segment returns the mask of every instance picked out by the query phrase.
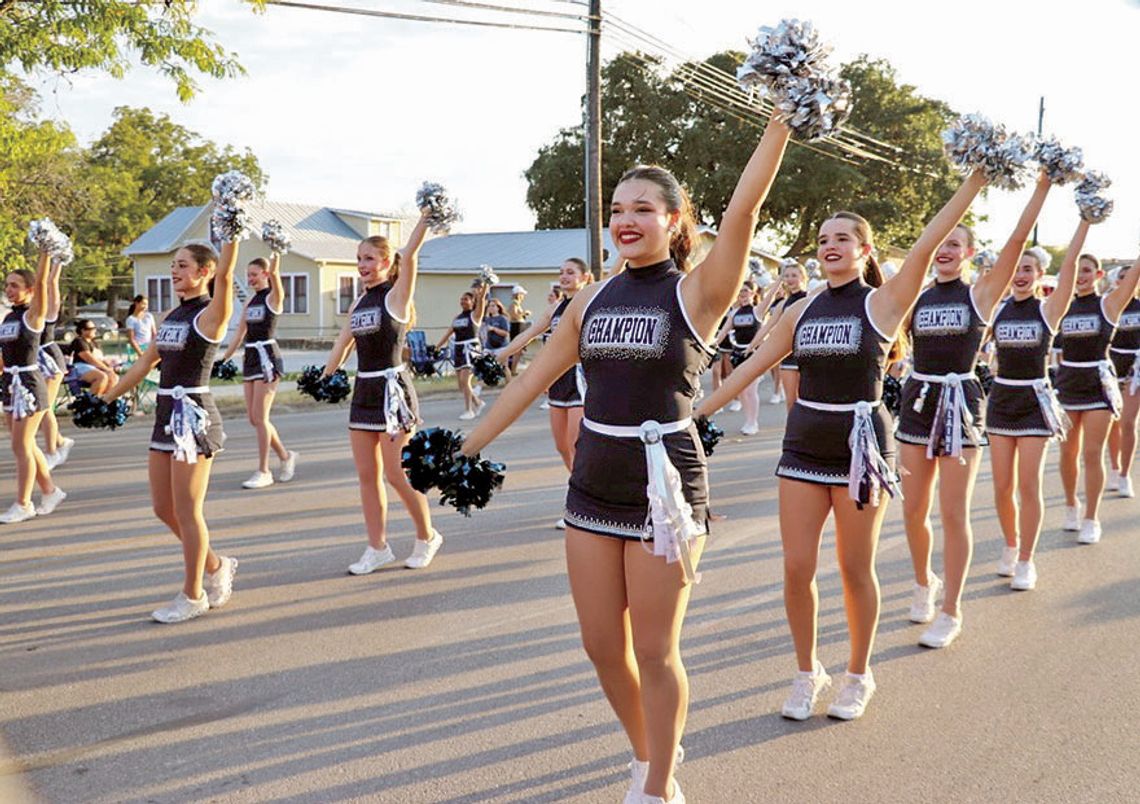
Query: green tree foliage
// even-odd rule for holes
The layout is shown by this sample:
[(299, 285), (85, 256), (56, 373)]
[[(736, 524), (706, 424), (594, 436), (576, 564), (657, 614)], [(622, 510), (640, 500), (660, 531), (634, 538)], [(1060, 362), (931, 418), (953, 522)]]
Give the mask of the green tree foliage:
[[(66, 74), (88, 69), (102, 70), (117, 78), (124, 76), (133, 58), (163, 73), (175, 83), (179, 97), (185, 102), (194, 96), (198, 88), (193, 76), (197, 73), (219, 78), (230, 77), (244, 72), (233, 55), (213, 40), (211, 32), (193, 23), (198, 9), (198, 0), (0, 0), (0, 63), (6, 70), (18, 66), (30, 73), (45, 71)], [(265, 0), (238, 0), (260, 10)]]
[[(851, 209), (869, 218), (881, 243), (906, 247), (955, 188), (959, 180), (942, 154), (940, 132), (955, 115), (945, 104), (919, 96), (914, 87), (898, 83), (894, 70), (885, 62), (861, 58), (843, 67), (843, 73), (853, 84), (855, 102), (851, 126), (894, 147), (888, 163), (865, 158), (842, 156), (828, 144), (816, 149), (793, 143), (761, 215), (760, 224), (776, 234), (789, 254), (810, 252), (819, 224), (836, 209)], [(761, 122), (720, 108), (724, 102), (707, 96), (692, 76), (700, 65), (685, 64), (666, 75), (642, 54), (622, 54), (603, 69), (603, 193), (610, 194), (622, 171), (637, 162), (655, 162), (672, 170), (690, 191), (697, 215), (703, 223), (715, 224), (728, 202), (736, 182), (760, 135)], [(583, 152), (581, 127), (561, 130), (553, 142), (543, 147), (525, 175), (529, 183), (527, 199), (541, 229), (584, 225), (582, 193)], [(710, 57), (703, 64), (732, 73), (744, 55), (727, 51)]]

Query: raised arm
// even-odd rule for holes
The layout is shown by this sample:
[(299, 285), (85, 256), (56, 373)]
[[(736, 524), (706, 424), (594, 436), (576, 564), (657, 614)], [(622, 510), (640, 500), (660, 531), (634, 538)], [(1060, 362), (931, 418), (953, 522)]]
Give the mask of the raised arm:
[(755, 233), (759, 210), (767, 196), (778, 172), (790, 134), (788, 127), (773, 116), (768, 122), (761, 140), (743, 171), (728, 205), (723, 214), (715, 244), (705, 258), (682, 287), (684, 302), (698, 332), (706, 338), (712, 335), (721, 317), (731, 304), (745, 277), (750, 246)]
[[(284, 289), (280, 271), (280, 254), (275, 252), (270, 257), (267, 272), (270, 292), (266, 300), (267, 307), (277, 314), (283, 309)], [(244, 328), (244, 314), (242, 324)], [(242, 340), (244, 340), (244, 331)]]
[(233, 277), (238, 255), (238, 247), (236, 242), (223, 243), (214, 278), (213, 294), (209, 303), (198, 319), (198, 329), (204, 337), (217, 342), (224, 336), (233, 311)]
[(538, 318), (504, 347), (497, 352), (496, 356), (501, 362), (505, 362), (510, 357), (523, 351), (529, 343), (549, 329), (554, 313), (558, 306), (557, 302), (548, 306)]
[(405, 245), (399, 252), (399, 270), (397, 279), (387, 297), (387, 302), (393, 313), (404, 319), (408, 318), (413, 303), (418, 269), (418, 255), (424, 241), (428, 228), (428, 218), (431, 209), (424, 208)]
[(1076, 281), (1077, 266), (1082, 248), (1090, 226), (1089, 222), (1081, 220), (1071, 240), (1058, 275), (1056, 288), (1042, 305), (1043, 316), (1050, 329), (1055, 331), (1061, 320), (1067, 312), (1072, 302)]
[(1113, 290), (1106, 294), (1103, 303), (1105, 314), (1113, 324), (1117, 322), (1123, 311), (1135, 294), (1137, 283), (1140, 278), (1140, 271), (1135, 269), (1140, 265), (1140, 257), (1126, 273), (1124, 277)]
[(480, 285), (474, 289), (475, 301), (472, 310), (471, 320), (476, 327), (480, 326), (482, 322), (486, 305), (486, 299), (489, 287), (486, 285)]
[(885, 283), (870, 296), (869, 309), (876, 326), (884, 332), (895, 332), (904, 317), (916, 300), (923, 286), (934, 252), (964, 216), (973, 200), (985, 185), (986, 181), (983, 172), (975, 169), (963, 182), (951, 198), (927, 225), (909, 252), (897, 274)]
[(33, 286), (34, 294), (25, 315), (26, 324), (33, 330), (42, 329), (46, 318), (46, 313), (48, 306), (48, 292), (51, 257), (47, 251), (41, 251), (38, 256), (36, 272)]
[(1007, 292), (1034, 224), (1039, 216), (1047, 195), (1052, 185), (1046, 172), (1042, 170), (1039, 174), (1035, 188), (1014, 229), (999, 255), (992, 269), (978, 279), (974, 287), (974, 300), (980, 314), (988, 320), (998, 303)]
[(53, 259), (50, 264), (47, 291), (47, 306), (45, 310), (45, 321), (58, 321), (61, 307), (61, 300), (60, 279), (62, 271), (62, 263), (57, 259)]

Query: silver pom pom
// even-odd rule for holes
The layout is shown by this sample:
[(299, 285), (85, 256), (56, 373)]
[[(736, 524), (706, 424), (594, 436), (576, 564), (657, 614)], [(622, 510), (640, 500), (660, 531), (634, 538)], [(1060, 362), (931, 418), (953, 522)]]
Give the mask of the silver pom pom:
[(814, 141), (834, 134), (849, 117), (851, 110), (851, 87), (849, 82), (836, 76), (821, 76), (814, 78), (795, 78), (790, 80), (773, 100), (777, 117), (803, 139)]
[(449, 197), (446, 190), (441, 184), (425, 181), (417, 193), (416, 200), (417, 208), (423, 210), (426, 206), (429, 210), (429, 225), (432, 232), (438, 234), (447, 233), (454, 224), (462, 220), (462, 216), (457, 208), (455, 200)]
[(767, 271), (760, 267), (760, 269), (752, 273), (752, 278), (758, 288), (764, 290), (770, 288), (774, 281), (772, 277)]
[(1065, 149), (1054, 137), (1037, 142), (1034, 157), (1046, 172), (1051, 183), (1059, 185), (1080, 181), (1083, 177), (1083, 154), (1080, 148)]
[(291, 239), (281, 223), (273, 219), (263, 222), (261, 237), (266, 246), (275, 254), (283, 255), (289, 251), (291, 247)]
[(972, 263), (975, 268), (980, 271), (987, 271), (993, 268), (998, 258), (997, 253), (992, 250), (986, 249), (977, 252), (972, 259)]
[(820, 272), (821, 264), (819, 260), (814, 258), (810, 258), (805, 261), (804, 267), (809, 276), (820, 276)]
[(989, 183), (1002, 189), (1016, 189), (1022, 185), (1028, 176), (1027, 164), (1033, 151), (1033, 143), (1031, 139), (1022, 135), (1007, 133), (1004, 126), (994, 124), (982, 115), (970, 114), (962, 117), (941, 135), (950, 160), (965, 171), (981, 169)]
[(492, 266), (485, 264), (480, 266), (480, 275), (477, 281), (477, 284), (488, 287), (494, 285), (499, 284), (499, 278), (494, 272)]
[(1097, 171), (1088, 171), (1075, 189), (1076, 202), (1082, 219), (1091, 223), (1099, 223), (1105, 220), (1111, 213), (1115, 203), (1103, 196), (1102, 191), (1111, 186), (1111, 179), (1101, 172)]
[(31, 221), (29, 228), (29, 239), (39, 251), (48, 253), (53, 260), (65, 265), (73, 261), (74, 254), (70, 238), (59, 229), (50, 218)]
[(255, 187), (252, 181), (239, 171), (231, 170), (217, 176), (213, 181), (212, 190), (214, 206), (211, 216), (212, 230), (222, 242), (235, 242), (248, 238), (252, 232), (252, 220), (245, 208), (246, 204), (254, 198)]

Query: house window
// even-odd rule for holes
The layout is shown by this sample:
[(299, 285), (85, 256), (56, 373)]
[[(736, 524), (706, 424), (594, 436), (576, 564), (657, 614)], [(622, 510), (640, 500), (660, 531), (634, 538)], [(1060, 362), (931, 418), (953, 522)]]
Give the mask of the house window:
[(337, 309), (338, 314), (345, 315), (349, 312), (353, 303), (362, 291), (359, 275), (351, 274), (338, 274)]
[(150, 310), (156, 314), (168, 311), (173, 307), (172, 277), (166, 276), (147, 276), (146, 293)]
[(284, 286), (283, 313), (288, 314), (308, 314), (308, 274), (283, 274), (281, 278)]

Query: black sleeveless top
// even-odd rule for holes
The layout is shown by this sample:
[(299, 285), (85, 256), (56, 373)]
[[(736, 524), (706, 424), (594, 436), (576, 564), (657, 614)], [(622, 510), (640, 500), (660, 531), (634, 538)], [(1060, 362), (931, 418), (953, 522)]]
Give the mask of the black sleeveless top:
[(781, 313), (789, 308), (801, 299), (806, 298), (808, 294), (806, 290), (800, 290), (791, 294), (783, 300), (781, 309)]
[(919, 373), (935, 375), (972, 373), (976, 358), (987, 324), (975, 309), (970, 286), (958, 278), (948, 282), (937, 282), (920, 294), (913, 310), (909, 332), (913, 345), (914, 370)]
[(552, 335), (556, 329), (562, 316), (572, 300), (571, 297), (565, 297), (559, 301), (552, 315), (548, 331), (548, 335)]
[(998, 364), (998, 378), (1021, 380), (1042, 379), (1046, 377), (1046, 367), (1052, 336), (1044, 319), (1041, 299), (1031, 296), (1023, 300), (1010, 299), (1002, 303), (993, 321), (993, 333)]
[(369, 289), (361, 296), (351, 315), (350, 328), (353, 335), (358, 356), (358, 371), (381, 371), (401, 364), (408, 322), (400, 322), (391, 313), (387, 305), (387, 296), (393, 286), (385, 281)]
[(714, 353), (693, 330), (680, 302), (680, 283), (684, 276), (671, 259), (643, 268), (630, 268), (605, 282), (589, 302), (582, 320), (579, 351), (589, 393), (585, 401), (585, 417), (598, 423), (620, 426), (638, 426), (649, 419), (664, 423), (678, 421), (690, 416), (701, 373), (709, 366)]
[(733, 338), (737, 346), (743, 348), (749, 345), (759, 329), (759, 323), (755, 315), (753, 305), (744, 305), (736, 310), (732, 315)]
[(793, 354), (800, 371), (799, 396), (806, 401), (836, 404), (846, 404), (862, 401), (875, 401), (881, 399), (882, 381), (890, 340), (876, 329), (867, 312), (867, 300), (872, 288), (855, 279), (840, 287), (829, 287), (819, 293), (807, 304), (794, 328)]
[(463, 311), (452, 321), (452, 328), (454, 332), (454, 337), (456, 342), (468, 341), (476, 339), (476, 330), (472, 320), (472, 311)]
[(25, 322), (24, 316), (29, 309), (27, 305), (15, 305), (0, 323), (0, 349), (2, 353), (5, 367), (25, 367), (38, 365), (37, 360), (42, 333), (46, 328), (36, 331), (31, 330)]
[(1063, 335), (1062, 360), (1072, 362), (1087, 362), (1107, 360), (1107, 352), (1113, 336), (1114, 326), (1104, 317), (1101, 296), (1092, 293), (1074, 298), (1067, 313), (1061, 322), (1060, 331)]
[(1127, 305), (1119, 318), (1114, 336), (1111, 343), (1111, 348), (1123, 350), (1135, 350), (1140, 349), (1140, 299), (1134, 298)]
[(274, 339), (278, 314), (269, 307), (267, 300), (271, 292), (271, 288), (265, 288), (256, 292), (250, 299), (245, 311), (246, 335), (246, 342), (251, 343)]
[(195, 298), (182, 300), (179, 306), (168, 314), (159, 328), (155, 342), (161, 359), (160, 370), (160, 388), (169, 389), (179, 386), (186, 388), (208, 386), (212, 367), (219, 343), (209, 341), (198, 331), (196, 320), (209, 304), (210, 298), (207, 293)]

